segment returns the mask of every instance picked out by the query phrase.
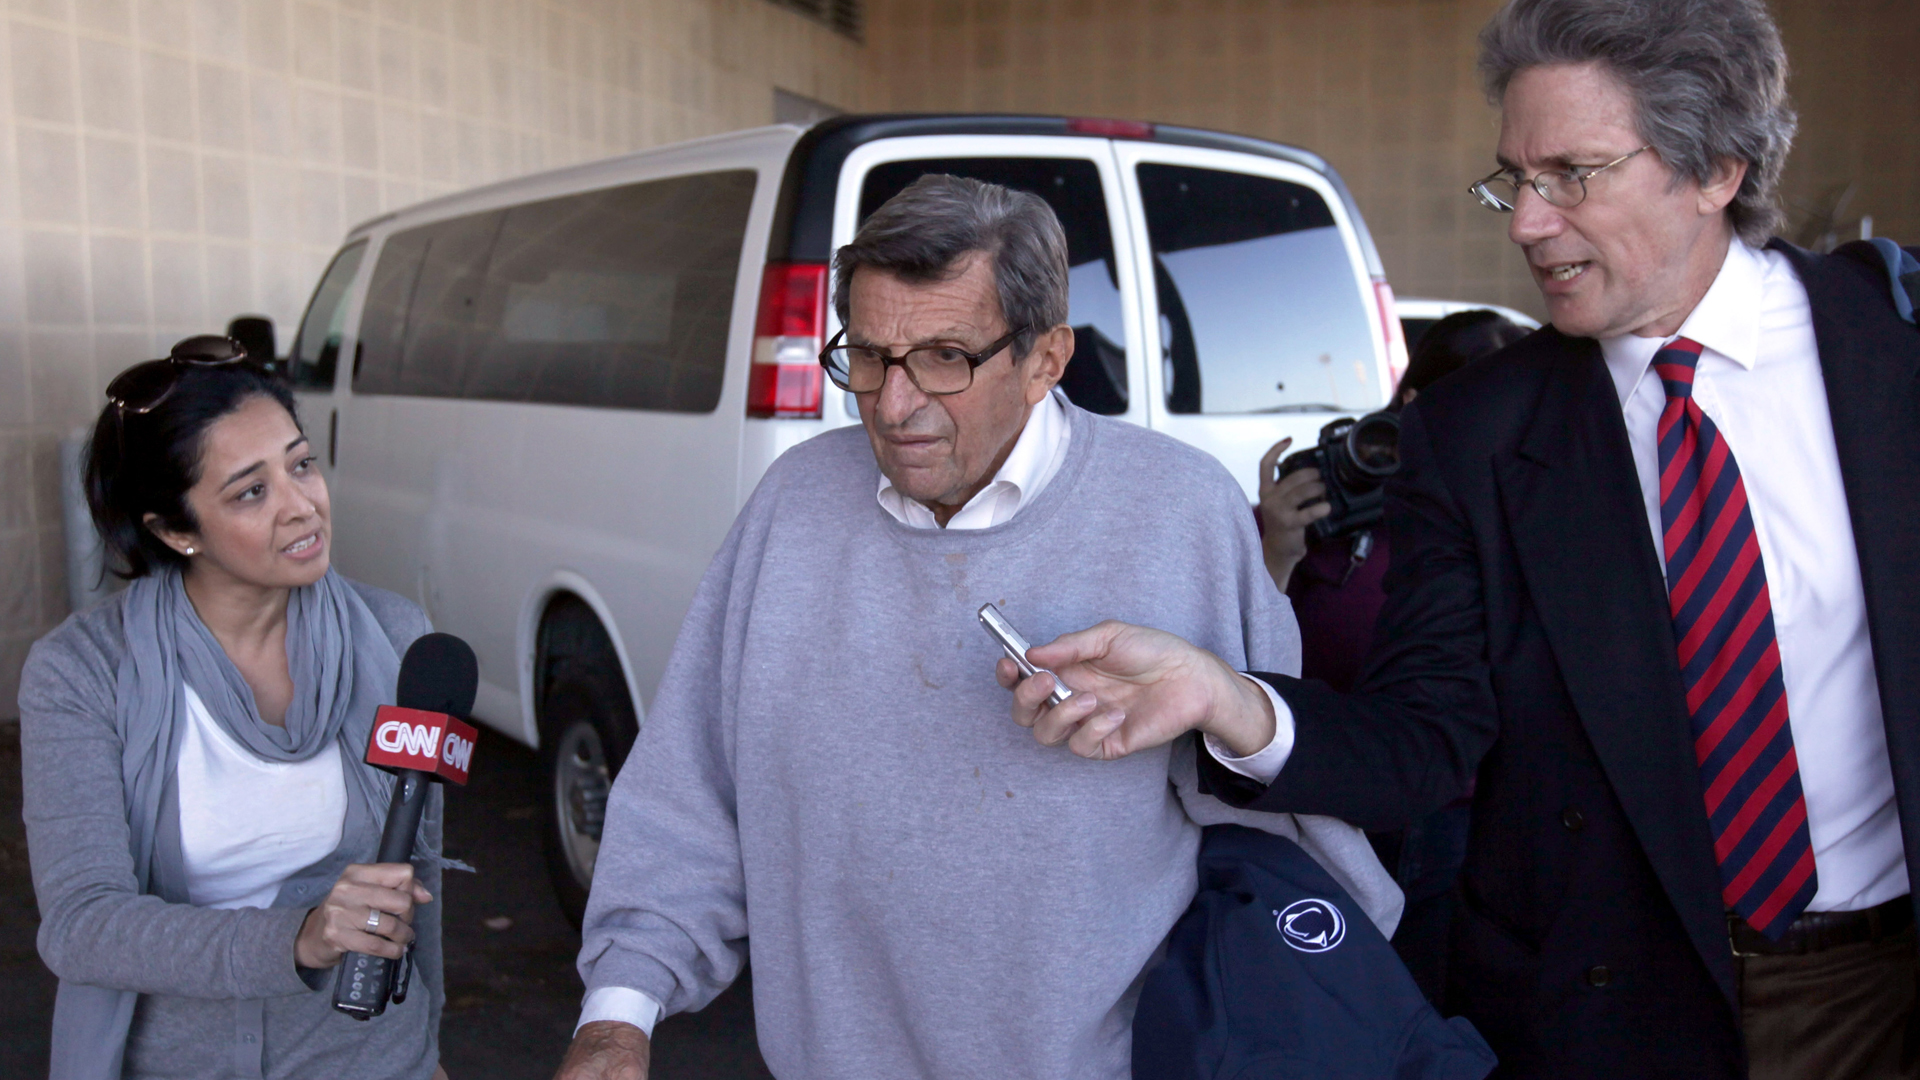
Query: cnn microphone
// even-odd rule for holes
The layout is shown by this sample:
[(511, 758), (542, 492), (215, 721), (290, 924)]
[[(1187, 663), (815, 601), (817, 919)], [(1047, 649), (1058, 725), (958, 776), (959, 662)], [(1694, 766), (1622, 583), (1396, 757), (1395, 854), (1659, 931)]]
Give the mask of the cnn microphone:
[[(458, 718), (471, 711), (477, 689), (478, 675), (476, 655), (465, 641), (449, 634), (431, 633), (416, 640), (407, 650), (398, 675), (396, 705), (378, 708), (365, 761), (397, 776), (376, 860), (380, 863), (402, 863), (410, 861), (431, 780), (465, 785), (477, 731)], [(404, 1001), (411, 948), (400, 961), (354, 952), (346, 952), (338, 973), (331, 1003), (336, 1010), (363, 1021), (382, 1014), (389, 1000)]]

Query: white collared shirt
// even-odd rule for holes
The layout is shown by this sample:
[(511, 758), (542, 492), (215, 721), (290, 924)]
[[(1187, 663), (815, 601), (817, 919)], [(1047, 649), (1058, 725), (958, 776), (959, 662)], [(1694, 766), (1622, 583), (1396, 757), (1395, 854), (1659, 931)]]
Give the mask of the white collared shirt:
[[(1818, 883), (1809, 911), (1861, 910), (1908, 893), (1909, 885), (1867, 623), (1863, 587), (1807, 294), (1784, 254), (1754, 249), (1735, 240), (1716, 281), (1676, 333), (1704, 346), (1694, 377), (1693, 398), (1722, 434), (1744, 480), (1770, 595), (1789, 718), (1806, 805)], [(1649, 366), (1655, 353), (1673, 340), (1626, 336), (1600, 342), (1619, 395), (1656, 551), (1663, 533), (1659, 502), (1658, 422), (1668, 400), (1662, 382)]]
[[(1664, 385), (1650, 367), (1654, 353), (1682, 335), (1703, 345), (1692, 396), (1724, 436), (1745, 484), (1769, 588), (1792, 732), (1807, 811), (1819, 885), (1808, 911), (1857, 911), (1906, 894), (1909, 883), (1866, 618), (1864, 594), (1807, 294), (1784, 254), (1752, 248), (1736, 239), (1716, 280), (1673, 338), (1617, 337), (1600, 342), (1623, 412), (1655, 550), (1662, 551), (1657, 427), (1666, 403)], [(1284, 767), (1294, 739), (1293, 713), (1272, 693), (1277, 719), (1275, 743), (1249, 758), (1234, 758), (1209, 737), (1207, 747), (1223, 765), (1268, 784)]]
[[(992, 480), (950, 519), (944, 528), (960, 530), (983, 529), (1005, 523), (1040, 494), (1065, 461), (1070, 439), (1070, 426), (1059, 390), (1055, 390), (1033, 409), (1007, 458)], [(587, 994), (576, 1028), (593, 1021), (608, 1020), (634, 1024), (650, 1036), (663, 1008), (660, 1003), (644, 992), (626, 987), (602, 987)], [(912, 528), (931, 529), (940, 527), (930, 508), (898, 491), (883, 473), (876, 493), (880, 506), (896, 520)]]
[[(1065, 459), (1070, 438), (1070, 426), (1057, 390), (1029, 411), (1030, 415), (1007, 458), (992, 480), (950, 519), (944, 528), (961, 530), (982, 529), (1005, 523), (1041, 493)], [(931, 509), (918, 501), (904, 496), (883, 473), (876, 493), (880, 505), (894, 519), (913, 528), (928, 529), (940, 527)]]

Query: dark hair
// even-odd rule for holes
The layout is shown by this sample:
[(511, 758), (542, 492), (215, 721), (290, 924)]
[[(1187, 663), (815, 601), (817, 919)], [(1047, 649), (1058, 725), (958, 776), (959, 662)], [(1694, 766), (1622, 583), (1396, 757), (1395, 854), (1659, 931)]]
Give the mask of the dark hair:
[(1491, 354), (1526, 337), (1531, 331), (1489, 309), (1476, 309), (1450, 314), (1435, 322), (1417, 341), (1408, 366), (1394, 394), (1394, 403), (1397, 408), (1405, 392), (1421, 390), (1472, 361)]
[(169, 530), (192, 531), (198, 527), (185, 498), (199, 478), (205, 432), (212, 424), (257, 396), (277, 401), (299, 424), (295, 400), (285, 381), (250, 363), (227, 366), (186, 368), (162, 401), (147, 413), (125, 412), (110, 401), (98, 416), (86, 454), (83, 481), (91, 516), (100, 535), (110, 567), (117, 576), (132, 580), (168, 566), (184, 565), (187, 559), (161, 541), (142, 521), (151, 513)]
[(975, 251), (991, 256), (1001, 311), (1009, 329), (1027, 328), (1014, 342), (1014, 357), (1023, 359), (1039, 334), (1066, 322), (1068, 315), (1068, 266), (1065, 234), (1052, 208), (1038, 196), (991, 183), (945, 174), (925, 174), (883, 204), (859, 228), (852, 242), (840, 248), (835, 257), (835, 311), (843, 327), (848, 322), (851, 280), (855, 270), (863, 266), (888, 272), (915, 284), (952, 278), (961, 260)]
[(1597, 62), (1621, 81), (1634, 102), (1639, 135), (1673, 171), (1676, 183), (1686, 177), (1706, 185), (1724, 159), (1745, 162), (1748, 170), (1726, 212), (1735, 232), (1750, 245), (1761, 246), (1782, 221), (1776, 190), (1798, 124), (1786, 94), (1787, 57), (1776, 26), (1763, 0), (1508, 0), (1481, 32), (1479, 67), (1488, 95), (1497, 106), (1515, 74), (1533, 66)]

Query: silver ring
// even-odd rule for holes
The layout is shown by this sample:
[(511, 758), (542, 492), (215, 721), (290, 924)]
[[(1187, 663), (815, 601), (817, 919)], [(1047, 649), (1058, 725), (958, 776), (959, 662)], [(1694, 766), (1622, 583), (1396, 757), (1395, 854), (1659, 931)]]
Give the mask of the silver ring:
[(376, 909), (371, 911), (365, 925), (368, 932), (378, 932), (380, 925), (382, 912)]

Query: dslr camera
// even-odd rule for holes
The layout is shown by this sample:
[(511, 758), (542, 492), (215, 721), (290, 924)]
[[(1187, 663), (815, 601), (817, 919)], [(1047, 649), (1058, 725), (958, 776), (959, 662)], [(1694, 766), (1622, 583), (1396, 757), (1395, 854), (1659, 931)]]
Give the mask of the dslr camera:
[(1397, 413), (1381, 411), (1359, 417), (1334, 420), (1322, 428), (1317, 446), (1287, 456), (1278, 466), (1279, 477), (1309, 467), (1317, 469), (1326, 488), (1325, 500), (1333, 509), (1328, 515), (1308, 525), (1308, 536), (1312, 542), (1322, 542), (1371, 528), (1383, 519), (1383, 485), (1400, 467), (1398, 444), (1400, 425)]

